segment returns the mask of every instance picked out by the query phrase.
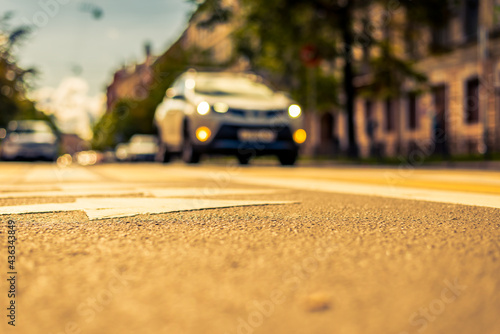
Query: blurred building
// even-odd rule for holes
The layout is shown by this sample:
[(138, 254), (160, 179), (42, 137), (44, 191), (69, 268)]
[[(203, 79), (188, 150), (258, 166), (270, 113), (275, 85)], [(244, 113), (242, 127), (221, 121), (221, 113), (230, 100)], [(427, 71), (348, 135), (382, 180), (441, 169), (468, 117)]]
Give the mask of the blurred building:
[[(453, 7), (451, 19), (447, 25), (439, 29), (419, 28), (422, 38), (416, 43), (410, 44), (401, 31), (392, 31), (391, 41), (398, 52), (407, 58), (417, 60), (416, 68), (428, 77), (430, 90), (421, 92), (409, 79), (402, 87), (403, 93), (400, 97), (384, 100), (358, 98), (355, 105), (356, 133), (362, 156), (404, 156), (418, 161), (432, 154), (459, 155), (483, 154), (486, 150), (500, 152), (500, 0), (461, 0)], [(308, 151), (323, 154), (347, 149), (346, 117), (341, 111), (324, 115), (316, 115), (310, 125), (312, 136)], [(406, 19), (402, 9), (391, 13), (392, 26), (397, 26)], [(364, 73), (356, 80), (359, 89), (370, 82), (370, 73)], [(385, 15), (384, 9), (373, 8), (371, 15)], [(360, 59), (360, 50), (353, 50)]]
[(124, 66), (114, 74), (112, 83), (107, 88), (106, 96), (107, 98), (107, 112), (111, 111), (119, 99), (129, 99), (140, 100), (147, 97), (149, 88), (153, 80), (153, 71), (152, 66), (156, 58), (151, 53), (151, 48), (150, 44), (145, 44), (145, 61), (140, 64), (132, 64)]
[[(223, 66), (226, 70), (235, 71), (243, 71), (249, 69), (248, 61), (240, 57), (236, 57), (233, 39), (233, 35), (237, 28), (243, 23), (241, 9), (238, 0), (222, 0), (221, 4), (224, 9), (231, 11), (231, 17), (227, 20), (221, 18), (221, 22), (207, 22), (210, 20), (218, 20), (217, 15), (214, 16), (206, 11), (202, 6), (194, 13), (189, 21), (188, 25), (178, 41), (181, 48), (186, 51), (191, 53), (190, 60), (194, 67), (202, 68), (207, 67), (219, 68)], [(224, 15), (222, 12), (218, 15)]]
[[(223, 24), (210, 24), (205, 21), (209, 20), (212, 14), (199, 9), (191, 18), (186, 29), (180, 39), (181, 46), (185, 50), (193, 50), (199, 55), (200, 59), (193, 59), (193, 63), (200, 62), (206, 62), (217, 64), (224, 64), (229, 62), (233, 55), (233, 44), (231, 36), (234, 31), (236, 26), (233, 20)], [(234, 12), (237, 11), (237, 1), (233, 0), (227, 0), (222, 3)]]

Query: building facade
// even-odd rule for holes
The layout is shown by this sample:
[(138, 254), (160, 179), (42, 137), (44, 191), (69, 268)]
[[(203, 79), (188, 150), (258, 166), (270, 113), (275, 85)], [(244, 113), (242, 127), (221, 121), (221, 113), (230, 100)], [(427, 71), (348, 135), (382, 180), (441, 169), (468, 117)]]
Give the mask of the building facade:
[[(189, 23), (180, 40), (181, 45), (184, 50), (193, 50), (207, 59), (194, 59), (193, 62), (202, 62), (205, 60), (209, 63), (218, 64), (225, 64), (229, 62), (233, 55), (233, 49), (232, 34), (236, 27), (233, 22), (229, 22), (221, 24), (215, 24), (208, 26), (203, 26), (203, 21), (208, 20), (209, 14), (207, 12), (199, 11), (194, 14), (190, 20)], [(231, 10), (236, 10), (236, 6), (235, 1), (226, 1), (226, 6), (230, 6)], [(196, 58), (195, 54), (193, 57)]]
[[(358, 98), (355, 104), (356, 136), (362, 156), (405, 156), (416, 155), (420, 158), (434, 154), (455, 155), (474, 155), (500, 151), (500, 0), (462, 0), (453, 9), (449, 24), (439, 30), (427, 28), (421, 31), (421, 38), (415, 48), (405, 46), (404, 36), (394, 35), (392, 40), (408, 58), (416, 59), (416, 69), (428, 77), (427, 89), (423, 92), (416, 90), (411, 80), (403, 84), (401, 96), (385, 100)], [(308, 151), (312, 154), (334, 154), (347, 150), (346, 116), (340, 111), (333, 111), (327, 115), (310, 115), (309, 125), (311, 134)], [(403, 10), (394, 10), (391, 19), (395, 22), (405, 20)], [(444, 51), (436, 53), (436, 47)]]
[(149, 88), (153, 80), (153, 72), (152, 65), (154, 64), (155, 58), (151, 53), (151, 49), (150, 45), (145, 45), (145, 59), (143, 63), (139, 64), (132, 64), (124, 66), (114, 73), (113, 79), (111, 83), (107, 88), (106, 95), (107, 99), (106, 108), (106, 112), (111, 112), (116, 104), (121, 99), (127, 99), (140, 100), (147, 97)]

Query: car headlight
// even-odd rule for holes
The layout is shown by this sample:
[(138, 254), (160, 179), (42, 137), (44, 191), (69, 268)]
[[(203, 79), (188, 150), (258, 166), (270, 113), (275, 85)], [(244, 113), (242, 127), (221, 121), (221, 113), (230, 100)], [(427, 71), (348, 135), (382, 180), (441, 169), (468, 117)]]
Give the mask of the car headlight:
[(208, 102), (204, 101), (200, 103), (199, 103), (197, 107), (197, 112), (201, 115), (205, 115), (209, 113), (211, 108)]
[(221, 113), (226, 113), (229, 109), (228, 105), (226, 103), (220, 102), (218, 102), (214, 104), (213, 108), (216, 112)]
[(290, 117), (295, 118), (299, 117), (301, 114), (301, 109), (299, 105), (293, 104), (294, 105), (290, 105), (288, 109), (288, 113)]

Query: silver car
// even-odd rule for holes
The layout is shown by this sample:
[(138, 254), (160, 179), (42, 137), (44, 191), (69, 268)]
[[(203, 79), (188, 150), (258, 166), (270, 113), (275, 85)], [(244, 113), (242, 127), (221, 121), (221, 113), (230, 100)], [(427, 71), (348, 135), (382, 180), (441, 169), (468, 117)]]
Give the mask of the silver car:
[(59, 143), (58, 138), (48, 123), (44, 121), (32, 120), (24, 120), (20, 121), (13, 121), (8, 124), (6, 136), (1, 145), (1, 160), (45, 160), (54, 161), (58, 158)]
[(261, 78), (253, 74), (221, 72), (198, 72), (191, 70), (181, 75), (168, 90), (164, 99), (155, 111), (155, 122), (159, 133), (160, 151), (159, 157), (164, 162), (168, 162), (173, 154), (181, 154), (183, 160), (188, 163), (198, 163), (202, 154), (212, 154), (235, 155), (241, 164), (247, 164), (252, 157), (264, 155), (276, 155), (282, 165), (294, 165), (298, 156), (299, 147), (306, 139), (306, 133), (303, 127), (302, 112), (300, 106), (284, 94), (273, 90), (262, 82)]
[(137, 134), (133, 135), (128, 143), (124, 143), (117, 145), (115, 154), (118, 160), (123, 161), (154, 161), (158, 151), (158, 147), (157, 140), (156, 136), (152, 135)]

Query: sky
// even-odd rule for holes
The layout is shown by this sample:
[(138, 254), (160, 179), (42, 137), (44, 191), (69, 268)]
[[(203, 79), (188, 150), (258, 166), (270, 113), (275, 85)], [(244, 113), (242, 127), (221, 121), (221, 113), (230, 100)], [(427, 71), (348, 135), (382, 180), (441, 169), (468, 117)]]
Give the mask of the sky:
[(36, 68), (40, 73), (35, 82), (35, 89), (30, 96), (40, 102), (39, 107), (47, 112), (55, 114), (63, 131), (79, 133), (86, 137), (90, 136), (89, 129), (90, 121), (97, 118), (103, 110), (105, 88), (111, 82), (113, 73), (123, 65), (144, 60), (144, 44), (149, 41), (152, 45), (153, 53), (158, 55), (165, 51), (182, 33), (193, 10), (193, 5), (184, 0), (92, 0), (0, 0), (0, 15), (8, 11), (14, 11), (13, 27), (22, 24), (33, 26), (34, 30), (30, 37), (17, 51), (17, 58), (22, 68)]

